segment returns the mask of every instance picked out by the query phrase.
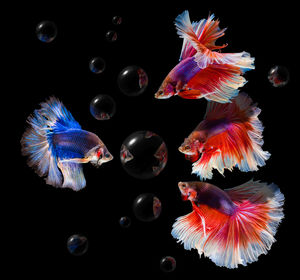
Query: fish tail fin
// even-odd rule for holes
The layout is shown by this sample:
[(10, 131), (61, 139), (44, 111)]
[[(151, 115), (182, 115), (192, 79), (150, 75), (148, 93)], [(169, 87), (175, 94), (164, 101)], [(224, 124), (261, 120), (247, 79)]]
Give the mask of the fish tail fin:
[(210, 258), (216, 265), (231, 268), (237, 268), (239, 264), (246, 266), (249, 263), (257, 261), (259, 255), (266, 254), (275, 240), (274, 236), (280, 223), (284, 216), (282, 207), (284, 202), (284, 197), (277, 186), (274, 184), (269, 185), (262, 183), (252, 181), (235, 188), (226, 190), (236, 207), (233, 215), (226, 215), (212, 208), (202, 204), (197, 210), (194, 206), (194, 211), (188, 215), (178, 218), (173, 226), (172, 235), (180, 242), (184, 244), (184, 248), (188, 250), (192, 248), (197, 249), (200, 256), (204, 253), (204, 255)]
[(39, 176), (43, 177), (47, 176), (46, 183), (57, 187), (60, 187), (62, 183), (62, 176), (57, 166), (57, 161), (55, 153), (53, 149), (52, 140), (52, 136), (54, 132), (60, 130), (60, 131), (69, 127), (75, 127), (80, 128), (80, 126), (74, 119), (71, 114), (57, 98), (51, 96), (48, 101), (41, 103), (41, 108), (34, 111), (34, 113), (28, 117), (27, 122), (29, 125), (22, 137), (21, 142), (21, 151), (23, 155), (28, 156), (28, 165), (34, 169)]
[(224, 54), (225, 60), (225, 61), (228, 60), (229, 62), (232, 61), (232, 64), (241, 69), (242, 73), (244, 73), (250, 70), (256, 69), (255, 68), (254, 64), (255, 58), (253, 57), (251, 57), (249, 53), (244, 51), (243, 52), (231, 54)]
[(198, 161), (193, 163), (193, 168), (192, 172), (198, 175), (202, 179), (212, 178), (213, 174), (212, 172), (213, 168), (217, 169), (222, 175), (225, 169), (231, 170), (237, 166), (242, 172), (255, 171), (260, 167), (265, 165), (265, 161), (269, 159), (270, 153), (262, 149), (263, 141), (262, 134), (263, 130), (263, 126), (258, 117), (261, 111), (252, 101), (250, 97), (244, 93), (240, 93), (237, 97), (233, 99), (231, 103), (222, 104), (215, 102), (208, 102), (205, 119), (208, 123), (220, 119), (227, 119), (228, 123), (225, 130), (218, 134), (207, 137), (201, 157)]
[[(255, 182), (251, 180), (243, 185), (230, 189), (225, 190), (236, 206), (236, 212), (231, 216), (226, 225), (219, 233), (215, 234), (209, 242), (218, 246), (218, 250), (214, 252), (211, 250), (208, 255), (217, 265), (232, 268), (236, 268), (238, 264), (246, 265), (257, 260), (261, 254), (266, 254), (276, 240), (274, 236), (280, 223), (284, 216), (283, 211), (284, 197), (277, 185)], [(211, 245), (207, 244), (208, 248)]]
[[(245, 134), (244, 141), (241, 147), (244, 159), (240, 161), (237, 165), (241, 171), (246, 171), (258, 170), (257, 166), (264, 166), (266, 160), (268, 160), (271, 155), (269, 152), (262, 150), (262, 146), (264, 142), (262, 135), (264, 128), (261, 122), (258, 117), (261, 112), (261, 109), (257, 107), (257, 104), (253, 104), (252, 100), (247, 94), (242, 92), (235, 99), (233, 106), (232, 113), (227, 112), (231, 117), (232, 122), (235, 122), (235, 120), (240, 118), (241, 120), (246, 119), (243, 126)], [(236, 135), (237, 135), (239, 128), (236, 128)], [(238, 137), (236, 143), (239, 143)], [(249, 142), (249, 145), (246, 143)]]
[[(222, 65), (216, 64), (214, 65), (210, 65), (200, 71), (190, 79), (186, 86), (187, 88), (191, 88), (197, 90), (201, 93), (200, 97), (203, 97), (209, 101), (213, 101), (221, 103), (228, 103), (233, 98), (238, 95), (239, 90), (237, 89), (245, 85), (246, 80), (242, 75), (241, 77), (242, 72), (239, 68), (232, 65)], [(187, 95), (190, 93), (187, 91)]]

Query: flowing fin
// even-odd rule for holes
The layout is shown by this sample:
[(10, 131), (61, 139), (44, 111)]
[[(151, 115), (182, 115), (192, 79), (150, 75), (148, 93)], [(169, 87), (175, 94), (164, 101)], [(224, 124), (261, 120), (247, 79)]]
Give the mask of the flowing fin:
[(225, 190), (232, 200), (236, 207), (235, 212), (230, 216), (223, 214), (212, 208), (205, 205), (199, 205), (199, 209), (203, 215), (203, 219), (205, 219), (206, 233), (204, 237), (203, 223), (201, 219), (197, 214), (195, 206), (193, 212), (183, 217), (178, 218), (173, 226), (172, 234), (179, 242), (184, 243), (184, 248), (188, 250), (192, 248), (196, 248), (200, 256), (204, 253), (204, 255), (210, 258), (216, 265), (231, 268), (237, 268), (240, 263), (245, 266), (249, 263), (256, 262), (260, 254), (267, 254), (267, 252), (275, 241), (274, 235), (276, 234), (277, 228), (284, 216), (282, 207), (284, 202), (284, 196), (275, 184), (268, 185), (264, 183), (250, 181), (238, 187)]
[(41, 108), (40, 110), (36, 110), (40, 115), (47, 119), (47, 125), (55, 129), (53, 130), (59, 129), (60, 131), (64, 129), (61, 127), (68, 128), (74, 128), (81, 129), (81, 127), (78, 122), (74, 119), (72, 115), (66, 108), (58, 99), (54, 97), (50, 97), (46, 102), (41, 103)]
[[(231, 189), (225, 190), (237, 207), (236, 213), (229, 219), (227, 224), (205, 244), (205, 254), (219, 266), (224, 266), (230, 268), (237, 268), (238, 264), (246, 265), (258, 260), (259, 255), (267, 253), (271, 246), (275, 241), (274, 235), (275, 235), (279, 224), (284, 216), (282, 207), (284, 202), (284, 197), (277, 186), (273, 184), (268, 185), (265, 183), (250, 181), (242, 185)], [(199, 249), (203, 250), (200, 245)]]
[[(193, 203), (193, 212), (187, 215), (177, 218), (175, 223), (173, 224), (173, 228), (171, 233), (174, 238), (179, 240), (177, 242), (183, 243), (186, 250), (189, 250), (193, 248), (198, 249), (200, 243), (204, 242), (210, 238), (211, 232), (217, 228), (221, 228), (224, 223), (229, 219), (229, 216), (222, 213), (212, 208), (205, 205), (198, 207)], [(199, 252), (200, 256), (202, 254)]]
[[(217, 37), (216, 39), (222, 36), (224, 32), (217, 29), (218, 23), (215, 27), (213, 22), (212, 24), (212, 19), (208, 18), (207, 22), (202, 29), (202, 33), (200, 34), (199, 39), (194, 30), (195, 25), (194, 23), (194, 28), (190, 20), (188, 12), (189, 11), (185, 11), (175, 19), (175, 25), (179, 36), (184, 39), (184, 45), (182, 51), (181, 59), (185, 58), (189, 56), (195, 55), (195, 60), (199, 68), (202, 69), (206, 68), (209, 64), (229, 64), (241, 68), (243, 72), (254, 68), (254, 58), (251, 58), (249, 53), (245, 52), (235, 53), (220, 53), (211, 50), (219, 47), (214, 46), (215, 41), (214, 38)], [(193, 47), (195, 51), (190, 48)]]
[(47, 176), (46, 181), (47, 184), (57, 187), (61, 186), (62, 182), (62, 177), (60, 172), (57, 166), (56, 159), (53, 155), (49, 146), (47, 139), (47, 133), (43, 128), (43, 124), (40, 128), (39, 125), (45, 120), (38, 115), (28, 117), (28, 123), (32, 125), (26, 130), (22, 137), (21, 142), (21, 150), (23, 155), (28, 157), (28, 165), (34, 169), (37, 174), (41, 177)]
[(177, 34), (182, 38), (184, 39), (184, 41), (180, 59), (181, 60), (188, 57), (193, 56), (196, 52), (200, 51), (204, 52), (206, 49), (206, 47), (200, 43), (198, 37), (195, 32), (193, 28), (193, 26), (190, 20), (188, 11), (184, 11), (183, 13), (176, 17), (175, 21), (175, 25), (177, 30)]
[(211, 14), (206, 21), (206, 19), (205, 19), (199, 22), (193, 22), (192, 25), (195, 32), (198, 37), (200, 43), (201, 43), (207, 48), (211, 50), (221, 49), (227, 46), (227, 44), (224, 44), (220, 46), (216, 46), (216, 40), (221, 37), (225, 35), (225, 32), (227, 28), (221, 29), (219, 27), (220, 20), (214, 20), (214, 14)]
[[(241, 72), (240, 68), (229, 65), (209, 65), (208, 67), (200, 71), (192, 78), (189, 81), (186, 85), (186, 89), (187, 88), (193, 89), (192, 90), (181, 93), (179, 91), (178, 95), (184, 98), (194, 99), (203, 97), (210, 101), (215, 101), (221, 103), (227, 103), (238, 94), (238, 88), (243, 86), (246, 82), (245, 78), (241, 76), (242, 72)], [(197, 96), (196, 91), (199, 91)]]
[[(175, 20), (175, 24), (176, 28), (180, 30), (182, 27), (187, 26), (191, 27), (197, 38), (199, 42), (203, 44), (207, 48), (212, 50), (215, 49), (219, 49), (223, 48), (227, 46), (226, 44), (221, 46), (216, 46), (215, 43), (217, 39), (223, 36), (226, 29), (219, 29), (219, 20), (213, 20), (214, 16), (213, 14), (208, 17), (208, 19), (202, 19), (201, 21), (197, 22), (190, 23), (189, 15), (188, 11), (184, 11), (183, 13), (178, 16)], [(193, 56), (197, 52), (193, 46), (187, 38), (184, 38), (183, 44), (180, 57), (180, 61), (185, 58)]]
[(225, 64), (232, 65), (236, 67), (240, 68), (243, 73), (249, 70), (254, 69), (255, 69), (254, 62), (254, 58), (250, 57), (250, 54), (246, 52), (234, 53), (222, 53), (210, 51), (209, 49), (200, 49), (199, 47), (199, 51), (195, 54), (195, 60), (197, 64), (200, 69), (206, 68), (208, 65), (213, 64)]
[(83, 172), (81, 163), (77, 163), (69, 161), (59, 161), (58, 163), (58, 167), (59, 167), (63, 175), (63, 183), (62, 188), (70, 188), (74, 190), (74, 191), (78, 191), (85, 187), (86, 185), (86, 181)]
[(204, 238), (204, 233), (202, 223), (202, 221), (200, 217), (194, 209), (194, 211), (187, 215), (177, 218), (175, 223), (173, 224), (173, 228), (171, 233), (174, 238), (179, 240), (177, 242), (183, 243), (184, 247), (184, 249), (189, 250), (190, 250), (197, 247), (196, 246), (199, 242), (201, 238)]
[(192, 173), (199, 175), (200, 179), (212, 179), (212, 168), (217, 169), (222, 175), (225, 169), (232, 170), (234, 166), (245, 172), (258, 170), (258, 166), (264, 166), (266, 161), (271, 155), (267, 152), (262, 150), (263, 141), (262, 137), (263, 127), (258, 117), (261, 111), (256, 105), (252, 105), (252, 100), (244, 93), (240, 93), (231, 103), (223, 104), (213, 102), (209, 102), (207, 108), (205, 118), (207, 122), (224, 119), (229, 120), (226, 130), (218, 134), (209, 137), (205, 143), (201, 158), (193, 164), (193, 168)]
[(189, 99), (199, 99), (203, 97), (201, 91), (197, 89), (196, 90), (194, 89), (186, 89), (188, 90), (183, 90), (178, 92), (178, 96), (182, 97), (180, 98)]
[(62, 175), (57, 166), (57, 157), (52, 140), (54, 132), (59, 130), (60, 131), (70, 128), (80, 128), (80, 126), (74, 119), (71, 114), (57, 98), (51, 96), (48, 101), (41, 103), (41, 109), (35, 110), (33, 114), (27, 118), (27, 122), (29, 125), (22, 137), (21, 142), (21, 150), (23, 155), (28, 156), (28, 165), (34, 169), (39, 176), (43, 177), (47, 176), (46, 181), (47, 184), (57, 187), (61, 187), (62, 181)]

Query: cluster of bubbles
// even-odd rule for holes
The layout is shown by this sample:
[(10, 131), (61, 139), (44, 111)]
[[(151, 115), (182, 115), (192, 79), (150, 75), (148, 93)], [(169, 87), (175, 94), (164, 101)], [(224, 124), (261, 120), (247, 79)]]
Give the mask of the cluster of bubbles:
[[(115, 42), (117, 40), (118, 36), (117, 32), (114, 30), (111, 30), (107, 31), (107, 32), (105, 36), (107, 41), (111, 42)], [(115, 25), (120, 25), (122, 22), (122, 17), (118, 16), (114, 16), (112, 19), (112, 23)]]
[[(128, 96), (135, 96), (139, 95), (143, 93), (147, 87), (148, 83), (148, 77), (146, 73), (141, 67), (135, 66), (129, 66), (122, 70), (118, 76), (117, 82), (121, 92)], [(107, 120), (111, 118), (114, 114), (116, 105), (114, 100), (111, 96), (102, 94), (94, 97), (90, 104), (90, 111), (93, 117), (98, 120)], [(97, 57), (90, 60), (89, 67), (92, 72), (97, 74), (102, 73), (105, 69), (105, 62), (101, 57)]]

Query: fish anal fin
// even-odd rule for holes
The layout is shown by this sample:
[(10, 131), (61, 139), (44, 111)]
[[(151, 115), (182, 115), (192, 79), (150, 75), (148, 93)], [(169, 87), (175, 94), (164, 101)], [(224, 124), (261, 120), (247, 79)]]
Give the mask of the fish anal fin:
[(70, 188), (74, 190), (74, 191), (78, 191), (85, 187), (86, 183), (81, 164), (70, 161), (58, 161), (58, 166), (61, 171), (63, 175), (63, 183), (62, 188)]
[(183, 90), (178, 92), (178, 96), (179, 96), (185, 99), (198, 99), (202, 97), (201, 91), (199, 90), (187, 89), (189, 90)]
[(190, 250), (196, 247), (201, 238), (205, 237), (204, 236), (203, 228), (201, 219), (195, 210), (192, 211), (192, 212), (184, 216), (177, 218), (175, 223), (173, 224), (173, 228), (171, 233), (174, 238), (178, 240), (178, 242), (179, 242), (183, 243), (186, 250)]

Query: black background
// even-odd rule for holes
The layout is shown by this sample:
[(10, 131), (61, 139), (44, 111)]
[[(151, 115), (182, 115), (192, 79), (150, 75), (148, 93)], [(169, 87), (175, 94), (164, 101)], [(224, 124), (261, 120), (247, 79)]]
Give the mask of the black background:
[[(7, 97), (13, 102), (14, 123), (7, 117), (5, 122), (12, 130), (9, 141), (13, 146), (9, 157), (14, 162), (6, 164), (10, 184), (6, 186), (13, 194), (1, 198), (10, 205), (3, 213), (5, 223), (2, 230), (9, 241), (3, 241), (9, 246), (4, 265), (12, 275), (20, 273), (24, 276), (66, 275), (68, 279), (82, 274), (86, 279), (100, 279), (107, 271), (109, 279), (118, 275), (144, 278), (151, 275), (158, 278), (179, 276), (203, 278), (221, 276), (227, 278), (250, 277), (277, 275), (279, 270), (292, 272), (296, 268), (292, 254), (298, 247), (296, 232), (299, 190), (297, 174), (293, 168), (293, 161), (299, 154), (296, 133), (298, 116), (296, 98), (299, 91), (294, 89), (298, 78), (293, 70), (295, 64), (296, 9), (286, 1), (277, 6), (272, 2), (265, 6), (238, 2), (214, 3), (206, 4), (200, 1), (162, 6), (150, 2), (126, 3), (122, 5), (116, 2), (104, 2), (64, 6), (45, 2), (34, 7), (18, 6), (18, 14), (12, 9), (6, 24), (12, 28), (11, 37), (6, 43), (11, 50), (11, 77), (13, 77)], [(218, 267), (206, 257), (200, 259), (196, 250), (187, 251), (170, 236), (171, 227), (177, 217), (187, 214), (192, 210), (189, 202), (182, 202), (177, 185), (178, 181), (198, 180), (197, 176), (191, 174), (191, 165), (177, 149), (184, 139), (202, 119), (206, 108), (206, 100), (186, 100), (176, 97), (165, 100), (154, 99), (154, 94), (167, 74), (178, 62), (182, 41), (177, 35), (173, 24), (174, 18), (185, 9), (189, 10), (192, 22), (206, 17), (210, 11), (221, 21), (220, 27), (229, 27), (224, 37), (219, 40), (219, 44), (228, 43), (227, 52), (248, 51), (255, 59), (256, 70), (246, 73), (247, 85), (242, 89), (249, 94), (262, 110), (260, 117), (265, 127), (263, 148), (272, 154), (266, 165), (256, 172), (225, 171), (225, 177), (215, 172), (210, 182), (224, 189), (242, 184), (252, 178), (279, 185), (286, 198), (284, 210), (286, 216), (279, 228), (275, 242), (268, 254), (260, 256), (257, 262), (232, 270)], [(116, 159), (96, 169), (90, 164), (84, 165), (84, 172), (87, 182), (86, 188), (77, 193), (67, 189), (57, 189), (48, 185), (27, 166), (26, 159), (20, 155), (20, 140), (25, 128), (27, 118), (50, 94), (59, 97), (83, 128), (99, 135)], [(139, 130), (150, 130), (161, 136), (167, 144), (169, 155), (167, 166), (158, 177), (148, 180), (139, 180), (129, 176), (123, 169), (119, 160), (119, 151), (122, 143), (129, 134)], [(145, 93), (137, 97), (129, 97), (122, 94), (118, 88), (116, 81), (119, 72), (128, 65), (139, 65), (148, 73), (149, 84)], [(131, 204), (137, 195), (150, 191), (158, 196), (162, 203), (162, 214), (156, 221), (144, 223), (135, 219)], [(89, 112), (89, 104), (94, 96), (102, 93), (111, 95), (117, 103), (116, 115), (110, 121), (96, 121)], [(67, 237), (75, 233), (81, 233), (87, 236), (90, 244), (88, 252), (83, 257), (75, 257), (69, 254), (66, 248)], [(35, 34), (35, 25), (44, 20), (53, 20), (57, 25), (58, 31), (57, 38), (50, 44), (40, 43)], [(284, 65), (290, 70), (291, 80), (284, 88), (273, 88), (267, 78), (268, 72), (273, 65)], [(159, 269), (159, 259), (167, 255), (175, 257), (177, 264), (176, 270), (168, 275)], [(97, 76), (89, 71), (89, 59), (100, 55), (106, 62), (106, 70)], [(122, 229), (118, 223), (120, 217), (126, 215), (132, 218), (132, 223), (129, 229)], [(117, 30), (118, 40), (112, 43), (105, 41), (105, 33), (109, 30)], [(123, 22), (118, 26), (111, 24), (114, 15), (122, 16)]]

